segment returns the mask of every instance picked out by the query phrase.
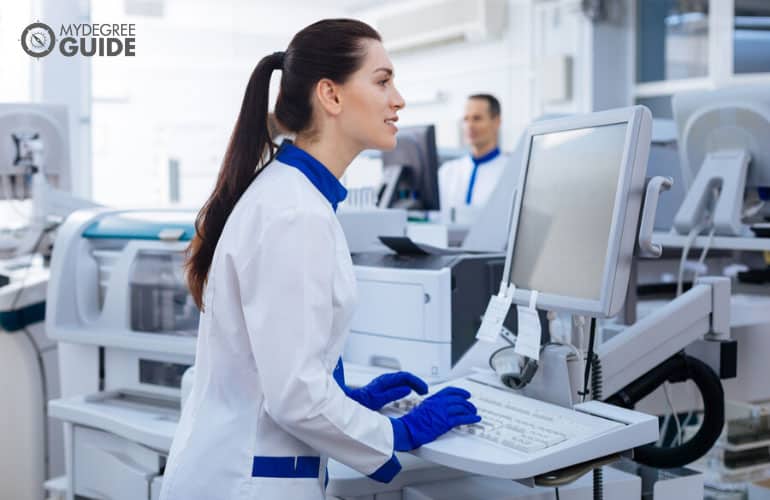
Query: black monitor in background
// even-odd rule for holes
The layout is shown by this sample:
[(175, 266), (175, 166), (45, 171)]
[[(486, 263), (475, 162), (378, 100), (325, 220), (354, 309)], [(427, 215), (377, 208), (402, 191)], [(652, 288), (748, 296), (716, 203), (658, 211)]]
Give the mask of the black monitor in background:
[(380, 189), (378, 206), (382, 208), (401, 208), (417, 210), (439, 210), (438, 157), (435, 136), (435, 127), (432, 125), (403, 127), (397, 133), (397, 144), (394, 150), (383, 152), (383, 184)]

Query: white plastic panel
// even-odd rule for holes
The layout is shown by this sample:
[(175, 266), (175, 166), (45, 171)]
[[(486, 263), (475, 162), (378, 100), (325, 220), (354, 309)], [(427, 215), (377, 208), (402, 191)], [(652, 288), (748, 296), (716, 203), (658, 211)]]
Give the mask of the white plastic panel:
[[(384, 336), (404, 338), (425, 339), (424, 323), (425, 293), (423, 287), (417, 284), (370, 281), (359, 279), (358, 284), (359, 303), (351, 324), (351, 331)], [(392, 313), (399, 310), (399, 314)]]
[(409, 371), (419, 376), (433, 380), (439, 380), (448, 377), (451, 369), (451, 343), (445, 343), (413, 341), (353, 333), (347, 339), (343, 357), (344, 361), (366, 366), (377, 366), (394, 370), (404, 370)]

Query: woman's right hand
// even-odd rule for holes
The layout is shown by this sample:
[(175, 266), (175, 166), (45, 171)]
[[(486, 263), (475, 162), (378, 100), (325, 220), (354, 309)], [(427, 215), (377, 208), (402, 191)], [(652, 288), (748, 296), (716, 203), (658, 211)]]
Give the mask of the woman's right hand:
[(457, 426), (476, 423), (482, 420), (477, 414), (477, 408), (467, 400), (472, 396), (469, 392), (463, 389), (449, 386), (422, 401), (422, 403), (406, 415), (394, 420), (394, 428), (400, 424), (405, 428), (408, 439), (399, 439), (401, 433), (395, 430), (395, 450), (400, 451), (408, 451), (430, 442)]

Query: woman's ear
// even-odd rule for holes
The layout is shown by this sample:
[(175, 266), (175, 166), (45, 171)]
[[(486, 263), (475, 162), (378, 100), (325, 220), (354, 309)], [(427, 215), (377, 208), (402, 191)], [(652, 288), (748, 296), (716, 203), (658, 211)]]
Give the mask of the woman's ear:
[(339, 85), (329, 79), (321, 79), (316, 85), (315, 92), (321, 106), (326, 113), (336, 116), (341, 112), (342, 106), (342, 100)]

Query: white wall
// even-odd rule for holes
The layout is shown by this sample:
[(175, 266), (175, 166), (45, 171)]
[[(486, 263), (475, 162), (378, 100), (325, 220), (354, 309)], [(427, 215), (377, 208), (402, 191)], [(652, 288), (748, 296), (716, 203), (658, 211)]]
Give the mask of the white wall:
[(286, 47), (292, 34), (315, 20), (343, 14), (340, 10), (325, 8), (321, 2), (302, 4), (300, 8), (288, 9), (276, 2), (239, 0), (208, 1), (204, 0), (165, 0), (165, 13), (159, 18), (124, 15), (124, 0), (101, 0), (92, 3), (92, 22), (136, 22), (136, 58), (93, 58), (93, 193), (97, 201), (116, 206), (162, 206), (168, 203), (168, 162), (171, 157), (180, 161), (182, 182), (180, 187), (182, 204), (198, 207), (210, 192), (236, 118), (250, 73), (262, 56)]

